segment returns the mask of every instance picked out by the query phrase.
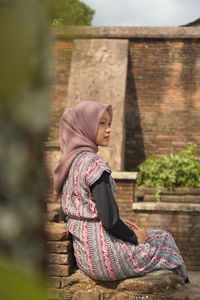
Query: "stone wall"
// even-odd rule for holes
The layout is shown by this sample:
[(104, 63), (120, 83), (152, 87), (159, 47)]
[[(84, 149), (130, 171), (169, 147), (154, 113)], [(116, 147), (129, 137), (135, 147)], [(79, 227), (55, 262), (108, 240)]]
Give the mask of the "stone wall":
[(200, 61), (200, 39), (199, 41), (200, 28), (166, 28), (108, 27), (83, 27), (80, 32), (73, 33), (65, 28), (60, 28), (54, 29), (53, 33), (55, 38), (55, 63), (54, 74), (55, 78), (53, 87), (54, 95), (51, 108), (50, 117), (50, 139), (57, 140), (58, 136), (58, 120), (62, 113), (68, 100), (67, 93), (68, 79), (70, 67), (71, 55), (73, 48), (73, 40), (76, 38), (95, 38), (100, 39), (104, 38), (129, 39), (128, 73), (127, 76), (125, 117), (126, 123), (125, 170), (131, 170), (148, 156), (152, 154), (163, 155), (167, 154), (172, 151), (176, 151), (181, 149), (191, 142), (197, 142), (198, 138), (200, 121), (199, 115), (200, 99), (200, 75), (199, 71)]
[(50, 286), (55, 289), (59, 289), (63, 287), (63, 282), (67, 277), (71, 275), (74, 270), (74, 265), (75, 265), (72, 248), (72, 244), (71, 237), (69, 233), (65, 228), (65, 224), (61, 223), (50, 222), (46, 225), (47, 245), (47, 249), (48, 277)]
[(119, 171), (124, 170), (125, 128), (125, 97), (127, 73), (128, 47), (129, 43), (127, 39), (122, 40), (116, 39), (91, 39), (87, 40), (83, 39), (78, 39), (74, 41), (74, 47), (71, 62), (70, 73), (67, 94), (66, 108), (72, 107), (81, 101), (92, 100), (103, 103), (111, 104), (114, 117), (112, 123), (112, 131), (111, 140), (108, 147), (99, 147), (99, 155), (109, 162), (111, 168)]

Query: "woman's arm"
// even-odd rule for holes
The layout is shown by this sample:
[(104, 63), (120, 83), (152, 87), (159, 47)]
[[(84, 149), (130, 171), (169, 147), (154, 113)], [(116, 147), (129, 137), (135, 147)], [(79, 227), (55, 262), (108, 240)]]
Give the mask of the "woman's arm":
[(102, 221), (103, 225), (108, 232), (112, 235), (123, 240), (130, 242), (137, 245), (138, 243), (137, 237), (134, 231), (121, 220), (119, 216), (119, 212), (118, 207), (112, 192), (109, 178), (110, 174), (105, 171), (102, 175), (91, 187), (91, 192), (96, 204), (99, 215), (100, 220)]

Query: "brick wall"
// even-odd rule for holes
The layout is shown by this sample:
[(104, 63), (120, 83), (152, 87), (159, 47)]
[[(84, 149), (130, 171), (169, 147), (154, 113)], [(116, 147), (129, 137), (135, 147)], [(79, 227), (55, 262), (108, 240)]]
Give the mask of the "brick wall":
[[(126, 145), (125, 149), (126, 165), (126, 170), (131, 170), (148, 156), (152, 154), (163, 155), (167, 154), (171, 151), (176, 151), (181, 149), (186, 146), (189, 142), (196, 142), (199, 140), (200, 116), (200, 42), (199, 38), (200, 28), (127, 28), (97, 27), (85, 28), (82, 33), (84, 37), (88, 34), (92, 38), (124, 38), (129, 39), (129, 51), (126, 96)], [(54, 83), (52, 87), (53, 91), (53, 96), (50, 114), (50, 127), (49, 134), (51, 139), (57, 140), (58, 136), (58, 120), (64, 110), (67, 99), (67, 89), (70, 67), (70, 62), (73, 45), (72, 39), (76, 37), (69, 37), (67, 31), (55, 31), (60, 29), (54, 29), (55, 42), (54, 43), (54, 65), (53, 69)]]
[(61, 223), (55, 223), (53, 222), (48, 224), (46, 227), (47, 243), (47, 261), (48, 267), (47, 269), (48, 273), (49, 287), (48, 294), (49, 292), (48, 299), (62, 299), (63, 293), (62, 289), (65, 281), (73, 272), (75, 263), (72, 248), (72, 242), (70, 233), (66, 229), (65, 224)]
[(115, 179), (116, 185), (116, 200), (119, 208), (120, 216), (125, 219), (130, 219), (130, 215), (133, 213), (132, 206), (134, 199), (134, 181), (132, 180), (125, 180)]
[(126, 126), (127, 130), (126, 143), (126, 169), (130, 169), (134, 167), (146, 157), (153, 154), (162, 155), (166, 155), (170, 152), (180, 150), (186, 146), (188, 142), (196, 142), (199, 140), (200, 116), (200, 74), (199, 70), (200, 66), (200, 40), (176, 39), (171, 40), (166, 38), (162, 39), (148, 39), (130, 40), (129, 53), (129, 59), (126, 100), (126, 113), (127, 119)]
[(53, 171), (60, 157), (60, 150), (57, 143), (52, 141), (53, 142), (48, 142), (46, 143), (44, 151), (45, 155), (45, 163), (46, 163), (49, 180), (49, 186), (48, 191), (46, 197), (46, 201), (49, 202), (54, 202), (55, 200), (54, 201), (53, 183), (53, 176), (52, 178)]
[(52, 75), (52, 100), (49, 113), (49, 140), (58, 140), (58, 132), (59, 120), (65, 108), (66, 102), (68, 81), (70, 69), (70, 64), (72, 51), (73, 47), (73, 41), (56, 40), (53, 45), (54, 45), (53, 50)]

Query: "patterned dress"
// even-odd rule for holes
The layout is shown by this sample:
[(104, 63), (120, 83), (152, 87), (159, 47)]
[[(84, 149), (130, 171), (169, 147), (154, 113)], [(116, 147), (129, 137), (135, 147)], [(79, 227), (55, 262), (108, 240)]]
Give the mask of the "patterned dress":
[[(172, 236), (169, 232), (160, 230), (147, 230), (148, 238), (144, 244), (135, 245), (115, 237), (108, 233), (99, 218), (96, 206), (90, 190), (91, 185), (99, 179), (104, 171), (112, 173), (107, 163), (96, 154), (89, 152), (82, 152), (77, 155), (72, 165), (67, 179), (63, 187), (62, 198), (62, 208), (67, 217), (67, 227), (73, 237), (73, 245), (77, 266), (89, 277), (96, 280), (111, 281), (133, 277), (138, 277), (155, 270), (169, 269), (186, 279), (187, 275), (184, 263), (179, 251)], [(115, 185), (111, 175), (110, 177), (113, 193), (115, 189)]]

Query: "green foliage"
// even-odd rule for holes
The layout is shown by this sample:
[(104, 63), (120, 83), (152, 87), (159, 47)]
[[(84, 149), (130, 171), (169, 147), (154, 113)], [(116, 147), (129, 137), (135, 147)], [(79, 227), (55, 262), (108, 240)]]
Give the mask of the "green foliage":
[(200, 187), (200, 158), (197, 152), (197, 145), (193, 144), (185, 149), (178, 153), (172, 153), (168, 156), (164, 158), (160, 158), (156, 157), (146, 159), (145, 161), (138, 166), (139, 170), (137, 180), (137, 186), (145, 185), (148, 187), (156, 187), (156, 198), (158, 202), (160, 199), (161, 187), (168, 187), (172, 188), (179, 187)]
[(54, 19), (52, 23), (52, 25), (56, 27), (63, 26), (64, 26), (63, 21), (61, 18), (57, 18), (59, 19)]
[(18, 267), (9, 260), (0, 254), (0, 280), (1, 284), (0, 293), (0, 299), (5, 300), (47, 300), (47, 285), (44, 279), (39, 276), (41, 275), (31, 274), (26, 274), (22, 272)]
[(52, 141), (56, 140), (53, 138), (55, 137), (49, 136), (48, 136), (46, 140), (49, 142)]
[(87, 5), (79, 0), (46, 0), (48, 1), (49, 13), (50, 22), (53, 26), (57, 26), (70, 25), (70, 26), (77, 25), (91, 25), (91, 24), (95, 10), (92, 9)]

